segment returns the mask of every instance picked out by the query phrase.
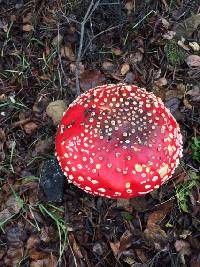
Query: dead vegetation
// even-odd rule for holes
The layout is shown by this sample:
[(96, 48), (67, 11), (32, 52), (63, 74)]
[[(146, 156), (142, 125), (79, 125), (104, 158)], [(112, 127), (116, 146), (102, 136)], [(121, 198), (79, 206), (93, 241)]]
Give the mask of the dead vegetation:
[[(23, 1), (13, 0), (8, 2), (3, 0), (0, 4), (0, 179), (1, 186), (0, 205), (0, 266), (90, 266), (102, 267), (117, 266), (187, 266), (196, 267), (200, 265), (200, 221), (200, 195), (199, 188), (200, 166), (200, 45), (200, 9), (198, 0), (156, 1), (103, 1), (64, 0), (52, 1)], [(51, 118), (52, 111), (47, 108), (52, 101), (61, 100), (61, 108), (70, 104), (79, 93), (97, 85), (109, 82), (113, 83), (124, 82), (144, 87), (161, 97), (180, 124), (184, 139), (184, 157), (172, 180), (156, 191), (143, 197), (120, 202), (91, 196), (64, 182), (64, 193), (58, 202), (48, 202), (52, 196), (52, 191), (49, 199), (38, 184), (46, 161), (54, 162), (54, 140), (58, 118)], [(52, 167), (53, 171), (55, 175), (62, 175)]]

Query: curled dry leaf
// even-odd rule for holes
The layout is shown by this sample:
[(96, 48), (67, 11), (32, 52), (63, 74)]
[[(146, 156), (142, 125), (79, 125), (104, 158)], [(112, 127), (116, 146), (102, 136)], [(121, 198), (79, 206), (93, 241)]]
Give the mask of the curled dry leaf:
[(100, 85), (105, 81), (105, 77), (104, 76), (100, 71), (94, 70), (86, 70), (82, 72), (80, 76), (80, 84), (81, 88), (85, 91), (89, 89)]
[(125, 63), (121, 66), (121, 75), (124, 76), (130, 69), (130, 68), (129, 64)]
[(196, 55), (191, 55), (186, 58), (186, 62), (189, 67), (199, 67), (200, 65), (200, 56)]

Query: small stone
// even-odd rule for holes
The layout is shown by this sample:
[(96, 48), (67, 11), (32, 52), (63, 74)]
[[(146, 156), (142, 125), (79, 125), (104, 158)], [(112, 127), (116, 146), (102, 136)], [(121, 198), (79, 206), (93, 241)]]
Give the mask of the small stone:
[(44, 163), (41, 169), (40, 185), (44, 192), (49, 202), (62, 202), (63, 198), (64, 184), (64, 182), (66, 179), (62, 172), (56, 159), (51, 159), (53, 160), (48, 160), (45, 162)]
[(46, 112), (48, 116), (52, 118), (54, 125), (58, 125), (62, 117), (64, 112), (67, 108), (67, 104), (62, 100), (56, 100), (58, 101), (54, 101), (50, 103), (47, 107)]

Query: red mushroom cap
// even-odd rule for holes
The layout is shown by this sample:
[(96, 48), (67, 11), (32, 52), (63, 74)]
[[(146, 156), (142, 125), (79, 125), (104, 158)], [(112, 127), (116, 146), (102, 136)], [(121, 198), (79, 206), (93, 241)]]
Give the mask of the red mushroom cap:
[(160, 98), (142, 88), (138, 88), (137, 86), (115, 85), (110, 84), (91, 89), (76, 99), (69, 107), (65, 113), (59, 126), (56, 141), (57, 158), (62, 169), (68, 180), (80, 188), (89, 193), (110, 198), (129, 198), (145, 194), (156, 189), (167, 180), (171, 177), (179, 162), (179, 159), (182, 155), (182, 136), (177, 122), (164, 105)]

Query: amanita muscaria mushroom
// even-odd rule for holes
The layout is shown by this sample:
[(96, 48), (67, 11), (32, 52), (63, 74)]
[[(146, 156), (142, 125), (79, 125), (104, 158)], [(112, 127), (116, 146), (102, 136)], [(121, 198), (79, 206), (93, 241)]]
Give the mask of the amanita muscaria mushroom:
[(56, 151), (57, 158), (62, 169), (68, 180), (80, 188), (89, 193), (110, 198), (129, 198), (145, 194), (158, 188), (172, 176), (182, 154), (182, 137), (179, 126), (174, 118), (169, 111), (164, 105), (160, 98), (142, 88), (120, 84), (121, 85), (114, 85), (110, 84), (101, 86), (91, 89), (79, 97), (72, 103), (64, 114), (58, 129), (56, 140)]

